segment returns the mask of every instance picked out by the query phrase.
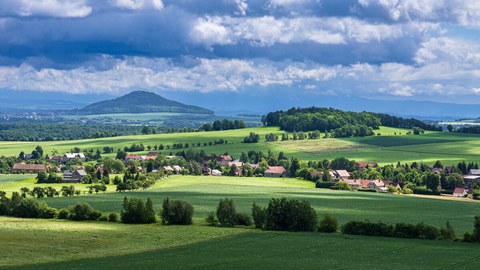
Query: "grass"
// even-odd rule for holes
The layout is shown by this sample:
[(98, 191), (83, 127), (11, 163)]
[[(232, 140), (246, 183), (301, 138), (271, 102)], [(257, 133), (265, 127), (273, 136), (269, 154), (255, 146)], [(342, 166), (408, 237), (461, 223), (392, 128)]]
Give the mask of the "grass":
[[(295, 157), (305, 160), (312, 160), (333, 159), (341, 156), (360, 161), (375, 161), (383, 165), (418, 161), (433, 165), (437, 159), (448, 165), (457, 163), (461, 161), (472, 162), (480, 162), (480, 135), (434, 132), (427, 132), (421, 135), (406, 135), (406, 130), (386, 127), (382, 127), (377, 132), (382, 135), (360, 138), (323, 139), (299, 141), (273, 142), (264, 142), (265, 134), (272, 133), (279, 135), (284, 132), (274, 127), (257, 127), (237, 130), (167, 134), (162, 134), (131, 136), (124, 136), (85, 140), (45, 142), (0, 142), (0, 155), (17, 156), (21, 150), (29, 154), (38, 144), (43, 147), (45, 153), (51, 155), (53, 150), (62, 153), (69, 151), (74, 147), (78, 147), (83, 150), (92, 149), (101, 149), (105, 146), (113, 147), (115, 151), (135, 143), (142, 143), (146, 146), (163, 145), (172, 145), (176, 143), (188, 143), (191, 149), (198, 151), (203, 150), (208, 154), (218, 154), (228, 153), (238, 158), (242, 152), (253, 150), (266, 152), (270, 150), (276, 153), (282, 151), (289, 157)], [(260, 135), (261, 142), (252, 144), (240, 143), (251, 131)], [(204, 146), (205, 143), (213, 142), (220, 139), (227, 140), (228, 144)], [(167, 149), (161, 152), (165, 154), (174, 153), (181, 150)], [(116, 154), (105, 154), (104, 157), (114, 157)], [(138, 154), (145, 154), (145, 151)]]
[[(390, 224), (398, 222), (422, 222), (441, 227), (449, 219), (459, 235), (473, 229), (473, 216), (479, 214), (478, 208), (479, 204), (465, 201), (451, 201), (400, 195), (323, 190), (314, 188), (313, 183), (296, 179), (174, 176), (158, 182), (152, 189), (123, 193), (112, 193), (74, 197), (45, 199), (51, 206), (62, 207), (84, 201), (106, 213), (119, 211), (124, 196), (145, 198), (151, 197), (155, 204), (155, 209), (159, 210), (163, 198), (180, 199), (191, 202), (195, 209), (194, 226), (130, 225), (102, 222), (74, 222), (58, 220), (23, 219), (0, 217), (0, 240), (2, 247), (0, 254), (0, 268), (31, 269), (161, 269), (165, 268), (186, 269), (198, 268), (219, 269), (239, 268), (312, 269), (440, 269), (478, 269), (480, 265), (480, 245), (451, 242), (353, 236), (338, 234), (267, 232), (246, 228), (217, 228), (205, 226), (203, 219), (208, 212), (214, 210), (220, 198), (228, 197), (233, 199), (239, 212), (249, 213), (253, 201), (265, 206), (271, 197), (284, 197), (309, 200), (319, 215), (329, 213), (338, 219), (340, 224), (353, 220), (369, 219)], [(0, 178), (0, 190), (12, 183), (26, 181), (22, 178)]]
[[(36, 175), (30, 174), (17, 174), (1, 175), (0, 173), (0, 190), (7, 192), (9, 196), (13, 191), (19, 192), (22, 187), (26, 187), (31, 190), (35, 187), (54, 187), (57, 191), (61, 190), (62, 186), (69, 186), (74, 185), (75, 189), (80, 190), (85, 194), (88, 190), (87, 186), (91, 186), (89, 184), (73, 183), (52, 183), (36, 184)], [(107, 193), (116, 191), (116, 185), (111, 184), (107, 186)]]
[(149, 197), (153, 200), (155, 209), (159, 210), (164, 198), (179, 199), (191, 202), (195, 209), (194, 220), (197, 224), (204, 224), (204, 218), (210, 211), (214, 211), (220, 198), (228, 197), (234, 200), (238, 211), (250, 214), (252, 202), (266, 206), (271, 198), (286, 197), (309, 201), (319, 214), (330, 213), (342, 223), (352, 220), (359, 220), (368, 219), (372, 221), (382, 221), (389, 224), (400, 222), (407, 222), (412, 223), (423, 222), (440, 227), (445, 225), (446, 220), (450, 221), (459, 234), (472, 230), (473, 217), (480, 214), (479, 204), (468, 201), (460, 201), (438, 200), (428, 198), (400, 195), (369, 193), (315, 189), (312, 182), (294, 179), (282, 179), (262, 178), (173, 176), (159, 182), (151, 189), (122, 193), (112, 193), (71, 197), (48, 198), (44, 200), (50, 205), (57, 208), (67, 207), (76, 203), (86, 201), (94, 207), (106, 213), (113, 212), (120, 213), (123, 197), (137, 197), (145, 199)]

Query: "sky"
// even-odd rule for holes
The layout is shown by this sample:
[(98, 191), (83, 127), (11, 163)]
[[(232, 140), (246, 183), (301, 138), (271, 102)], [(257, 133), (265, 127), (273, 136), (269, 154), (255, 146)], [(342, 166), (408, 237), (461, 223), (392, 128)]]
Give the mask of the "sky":
[(95, 93), (119, 95), (135, 90), (147, 90), (159, 93), (237, 93), (254, 96), (259, 93), (265, 96), (287, 95), (296, 99), (308, 100), (312, 97), (358, 97), (387, 100), (427, 100), (445, 102), (480, 104), (480, 1), (474, 0), (229, 0), (1, 0), (0, 5), (0, 90), (24, 90), (75, 93)]

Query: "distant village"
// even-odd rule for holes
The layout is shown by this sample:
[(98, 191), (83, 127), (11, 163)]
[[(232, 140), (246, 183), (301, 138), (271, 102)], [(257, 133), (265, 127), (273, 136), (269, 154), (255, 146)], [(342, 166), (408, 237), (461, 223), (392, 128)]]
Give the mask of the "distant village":
[[(216, 176), (257, 176), (277, 178), (300, 177), (315, 182), (317, 188), (324, 188), (389, 193), (405, 193), (406, 187), (406, 181), (402, 180), (393, 181), (387, 180), (381, 180), (380, 173), (378, 179), (365, 179), (357, 177), (366, 170), (374, 170), (381, 171), (381, 167), (375, 162), (355, 162), (353, 170), (328, 168), (322, 170), (309, 167), (307, 176), (297, 172), (294, 176), (289, 169), (290, 165), (282, 167), (281, 162), (274, 162), (276, 165), (270, 165), (264, 161), (257, 163), (242, 162), (238, 159), (234, 160), (229, 154), (214, 156), (201, 156), (198, 162), (193, 161), (187, 162), (184, 157), (173, 155), (162, 155), (158, 152), (151, 151), (145, 155), (126, 153), (125, 158), (121, 160), (115, 158), (116, 162), (121, 162), (125, 168), (135, 167), (136, 172), (146, 173), (160, 173), (166, 176), (176, 174), (188, 174)], [(45, 164), (36, 164), (36, 157), (32, 154), (24, 154), (21, 162), (16, 162), (11, 166), (10, 173), (37, 174), (41, 172), (50, 172), (62, 175), (60, 183), (83, 183), (85, 177), (89, 174), (107, 175), (111, 173), (124, 173), (120, 169), (114, 170), (98, 163), (86, 171), (84, 163), (88, 159), (86, 154), (80, 152), (49, 156)], [(456, 197), (472, 197), (475, 188), (475, 184), (480, 182), (480, 170), (471, 165), (467, 173), (462, 175), (463, 182), (454, 185), (454, 189), (445, 194)], [(427, 168), (428, 172), (436, 175), (451, 174), (456, 169), (450, 165), (443, 168)], [(438, 194), (429, 195), (440, 195), (440, 191), (445, 189), (439, 181), (437, 190)]]

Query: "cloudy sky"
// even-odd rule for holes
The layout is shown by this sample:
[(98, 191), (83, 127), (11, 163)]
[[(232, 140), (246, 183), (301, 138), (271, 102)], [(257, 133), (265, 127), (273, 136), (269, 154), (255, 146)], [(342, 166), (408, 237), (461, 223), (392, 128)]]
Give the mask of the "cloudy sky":
[(355, 96), (384, 99), (410, 99), (465, 103), (480, 103), (480, 1), (452, 0), (106, 0), (1, 0), (0, 5), (0, 89), (120, 94), (135, 90), (198, 92), (206, 93), (221, 92), (255, 93), (260, 91), (272, 95), (288, 92), (297, 98), (308, 99), (310, 95), (329, 96)]

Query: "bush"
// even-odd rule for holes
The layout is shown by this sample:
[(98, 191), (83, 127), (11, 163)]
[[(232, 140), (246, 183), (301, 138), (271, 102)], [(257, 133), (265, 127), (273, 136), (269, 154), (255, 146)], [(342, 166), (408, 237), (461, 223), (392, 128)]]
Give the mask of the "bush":
[(228, 227), (232, 227), (236, 225), (236, 211), (235, 206), (233, 200), (226, 198), (220, 200), (216, 211), (216, 216), (219, 222), (220, 226)]
[(155, 213), (153, 209), (153, 204), (149, 197), (145, 204), (142, 199), (137, 198), (133, 198), (127, 199), (125, 196), (123, 203), (123, 208), (121, 212), (121, 222), (129, 224), (141, 224), (156, 223), (156, 218)]
[(441, 239), (444, 240), (455, 240), (455, 232), (453, 228), (449, 222), (447, 220), (445, 228), (441, 228), (440, 231)]
[(184, 201), (178, 200), (174, 200), (170, 201), (168, 198), (164, 200), (162, 209), (161, 214), (162, 212), (162, 224), (171, 225), (188, 225), (192, 224), (192, 219), (194, 208), (190, 203)]
[(332, 216), (328, 214), (325, 214), (323, 218), (320, 222), (318, 229), (319, 232), (329, 233), (333, 233), (337, 231), (338, 227), (338, 223), (336, 219)]
[(38, 213), (38, 218), (51, 219), (55, 218), (58, 214), (59, 212), (56, 208), (50, 207), (46, 204), (41, 202)]
[(251, 216), (245, 213), (236, 213), (236, 215), (235, 220), (237, 225), (248, 226), (252, 225), (252, 221)]
[(103, 215), (97, 220), (105, 222), (108, 221), (108, 217), (104, 215)]
[(347, 223), (342, 226), (342, 233), (347, 234), (355, 235), (376, 236), (386, 236), (384, 237), (392, 236), (393, 227), (385, 224), (381, 222), (376, 223), (372, 223), (367, 220), (363, 221), (351, 221)]
[(287, 200), (285, 197), (280, 199), (271, 199), (266, 210), (266, 222), (265, 229), (270, 230), (299, 231), (314, 231), (317, 227), (317, 216), (315, 210), (310, 205), (309, 201)]
[(17, 206), (13, 208), (13, 216), (17, 217), (26, 218), (37, 218), (38, 216), (39, 209), (40, 205), (38, 201), (32, 198), (25, 198), (27, 199), (22, 199)]
[(253, 203), (252, 210), (252, 214), (253, 220), (257, 229), (263, 229), (265, 228), (266, 218), (266, 209)]
[(69, 213), (68, 209), (64, 208), (63, 208), (59, 210), (57, 217), (59, 219), (67, 219), (69, 215)]
[(332, 188), (335, 184), (335, 182), (329, 182), (317, 181), (315, 185), (316, 188)]
[(103, 214), (99, 211), (94, 209), (87, 203), (80, 203), (75, 205), (70, 209), (70, 213), (68, 217), (70, 220), (79, 221), (92, 220), (96, 220)]
[(213, 226), (217, 225), (218, 224), (218, 220), (215, 215), (215, 212), (211, 211), (213, 212), (211, 212), (206, 216), (205, 221), (206, 221), (208, 225)]
[(118, 214), (116, 213), (110, 213), (108, 217), (108, 221), (111, 222), (118, 222), (119, 218)]
[(333, 188), (339, 190), (351, 190), (351, 187), (347, 184), (349, 183), (343, 182), (337, 182), (335, 183)]
[(360, 188), (358, 189), (357, 190), (357, 191), (364, 192), (371, 192), (376, 193), (377, 191), (376, 189), (368, 188)]

